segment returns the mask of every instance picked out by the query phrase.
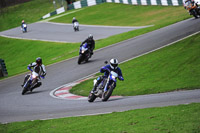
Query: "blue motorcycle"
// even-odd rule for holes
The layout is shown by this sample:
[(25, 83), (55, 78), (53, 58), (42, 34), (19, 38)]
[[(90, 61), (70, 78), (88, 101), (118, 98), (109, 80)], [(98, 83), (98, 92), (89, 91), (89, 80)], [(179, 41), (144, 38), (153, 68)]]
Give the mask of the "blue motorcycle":
[[(97, 87), (96, 91), (94, 93), (90, 93), (88, 97), (88, 102), (92, 102), (98, 97), (102, 99), (102, 101), (107, 101), (110, 97), (111, 96), (113, 91), (116, 86), (116, 82), (117, 82), (118, 75), (117, 73), (113, 71), (107, 70), (109, 73), (109, 74), (108, 78), (104, 77), (100, 84)], [(97, 81), (96, 79), (92, 82), (94, 82), (94, 86), (95, 85)]]
[(88, 44), (86, 43), (84, 44), (80, 47), (79, 53), (78, 64), (82, 64), (80, 63), (85, 61), (86, 62), (88, 62), (89, 58), (91, 58), (91, 53), (88, 47)]
[(21, 29), (23, 33), (27, 32), (27, 24), (23, 23), (25, 24), (22, 24), (22, 28)]

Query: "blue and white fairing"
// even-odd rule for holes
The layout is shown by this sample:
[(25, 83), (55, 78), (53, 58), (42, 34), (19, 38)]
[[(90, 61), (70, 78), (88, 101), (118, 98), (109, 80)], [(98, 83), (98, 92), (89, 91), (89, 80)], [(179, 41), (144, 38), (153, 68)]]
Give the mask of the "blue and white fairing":
[(117, 77), (118, 79), (118, 74), (116, 72), (112, 71), (111, 71), (108, 78), (107, 82), (104, 88), (104, 92), (106, 92), (108, 90), (108, 86), (112, 84), (114, 81), (114, 87), (116, 87)]
[(84, 54), (88, 49), (88, 44), (86, 43), (84, 44), (80, 47), (80, 52), (78, 53)]

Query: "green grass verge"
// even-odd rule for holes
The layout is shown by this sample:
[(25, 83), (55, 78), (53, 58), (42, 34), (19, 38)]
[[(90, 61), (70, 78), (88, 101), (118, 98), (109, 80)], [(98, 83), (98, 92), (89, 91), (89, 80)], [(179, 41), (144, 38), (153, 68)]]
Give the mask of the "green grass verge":
[[(115, 21), (118, 25), (128, 25), (132, 24), (126, 19), (129, 18), (132, 22), (132, 19), (137, 20), (133, 25), (143, 25), (155, 24), (155, 26), (143, 29), (136, 30), (109, 37), (109, 38), (98, 40), (96, 42), (96, 49), (98, 49), (130, 38), (149, 32), (182, 20), (189, 18), (189, 16), (184, 14), (186, 13), (181, 7), (177, 7), (149, 6), (137, 6), (118, 4), (112, 4), (106, 3), (104, 4), (85, 8), (85, 9), (75, 13), (65, 16), (71, 20), (71, 16), (78, 16), (77, 18), (82, 22), (86, 18), (90, 20), (84, 22), (87, 24), (100, 24), (95, 21), (100, 20), (107, 23), (101, 23), (107, 25), (116, 25), (112, 23)], [(66, 59), (76, 56), (78, 53), (79, 44), (77, 43), (74, 44), (70, 43), (59, 43), (36, 41), (22, 40), (16, 39), (12, 39), (0, 37), (0, 57), (5, 60), (9, 76), (11, 76), (27, 71), (26, 67), (30, 62), (34, 61), (36, 57), (41, 56), (44, 60), (44, 64), (46, 65), (50, 64)], [(151, 14), (156, 14), (156, 18), (153, 18), (154, 23), (147, 23), (147, 19), (144, 16), (148, 16), (149, 12)], [(110, 21), (110, 18), (105, 16), (107, 12), (111, 12), (111, 14), (117, 14), (109, 16), (112, 17), (113, 21)], [(94, 14), (97, 14), (98, 17), (100, 12), (102, 13), (101, 17), (93, 19)], [(25, 10), (20, 6), (17, 11), (21, 12)], [(12, 18), (11, 14), (13, 11), (11, 10), (7, 17)], [(35, 19), (29, 21), (36, 21), (38, 17), (34, 17)], [(82, 13), (81, 17), (83, 17), (82, 19), (78, 15)], [(9, 19), (5, 19), (5, 21), (9, 22)], [(56, 19), (56, 22), (62, 22), (60, 21)], [(126, 15), (126, 17), (122, 17), (122, 15)], [(91, 17), (91, 12), (94, 13)], [(31, 11), (36, 14), (35, 11)], [(143, 17), (143, 11), (145, 14)], [(169, 13), (170, 11), (171, 17), (170, 17)], [(99, 11), (98, 13), (94, 10)], [(137, 15), (134, 14), (136, 11)], [(112, 6), (112, 10), (110, 9)]]
[(200, 132), (200, 103), (192, 103), (194, 104), (185, 105), (173, 106), (158, 108), (139, 109), (117, 113), (118, 112), (114, 112), (110, 114), (105, 114), (101, 115), (91, 116), (73, 117), (57, 119), (49, 120), (41, 120), (22, 122), (17, 122), (6, 124), (0, 124), (0, 132), (3, 133), (13, 132), (18, 133), (27, 133), (29, 132), (34, 133), (38, 132), (43, 133), (49, 132), (48, 133), (55, 132), (64, 133), (62, 132), (76, 133), (103, 133), (101, 132), (108, 133), (147, 133), (145, 132), (152, 133), (167, 133), (171, 132), (180, 133), (196, 133)]
[[(119, 65), (122, 70), (125, 81), (123, 82), (118, 81), (116, 89), (114, 91), (113, 95), (120, 95), (127, 96), (148, 94), (165, 92), (177, 90), (188, 89), (196, 89), (200, 88), (200, 81), (199, 83), (200, 75), (200, 33), (196, 35), (169, 46), (154, 52), (140, 57), (135, 59)], [(81, 83), (73, 87), (70, 91), (72, 93), (85, 96), (88, 96), (90, 90), (92, 89), (93, 85), (92, 79)]]
[(9, 39), (2, 37), (0, 37), (1, 42), (0, 47), (1, 47), (0, 52), (0, 57), (4, 59), (6, 64), (7, 69), (10, 76), (14, 75), (27, 71), (27, 65), (34, 61), (35, 61), (36, 57), (41, 57), (43, 60), (44, 64), (50, 64), (63, 60), (67, 58), (70, 58), (77, 55), (79, 49), (77, 48), (81, 45), (77, 43), (75, 44), (69, 44), (61, 43), (49, 42), (35, 41), (25, 40)]
[(104, 3), (102, 4), (85, 8), (82, 11), (73, 13), (66, 16), (60, 17), (50, 21), (54, 22), (65, 23), (71, 23), (73, 17), (76, 17), (80, 23), (80, 24), (101, 25), (122, 26), (134, 26), (155, 25), (159, 25), (161, 26), (167, 24), (173, 23), (188, 18), (189, 16), (183, 8), (182, 6), (175, 7), (173, 6), (138, 6), (122, 4), (110, 3)]

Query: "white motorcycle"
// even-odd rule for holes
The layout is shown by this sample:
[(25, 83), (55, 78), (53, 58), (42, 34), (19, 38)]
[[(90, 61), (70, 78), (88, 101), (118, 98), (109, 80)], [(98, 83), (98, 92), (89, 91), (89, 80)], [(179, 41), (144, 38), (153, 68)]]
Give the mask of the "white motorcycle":
[(39, 78), (40, 77), (44, 79), (44, 77), (43, 76), (39, 76), (38, 73), (37, 73), (33, 71), (32, 71), (28, 78), (23, 86), (22, 95), (24, 95), (27, 91), (31, 91), (32, 93), (32, 90), (37, 83)]
[(78, 22), (74, 22), (73, 25), (74, 31), (76, 31), (74, 32), (79, 31), (79, 23)]

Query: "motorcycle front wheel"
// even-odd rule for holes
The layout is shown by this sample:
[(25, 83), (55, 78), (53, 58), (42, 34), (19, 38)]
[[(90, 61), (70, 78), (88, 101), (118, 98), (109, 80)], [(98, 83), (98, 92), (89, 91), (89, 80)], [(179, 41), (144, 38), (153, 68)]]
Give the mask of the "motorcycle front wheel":
[(102, 101), (107, 101), (110, 97), (112, 94), (114, 88), (115, 87), (111, 85), (109, 89), (107, 90), (109, 91), (103, 92), (102, 98)]
[(31, 86), (30, 85), (28, 82), (27, 84), (24, 88), (23, 86), (22, 95), (23, 95), (30, 89), (27, 89)]
[(81, 64), (83, 56), (80, 54), (78, 60), (78, 64)]

